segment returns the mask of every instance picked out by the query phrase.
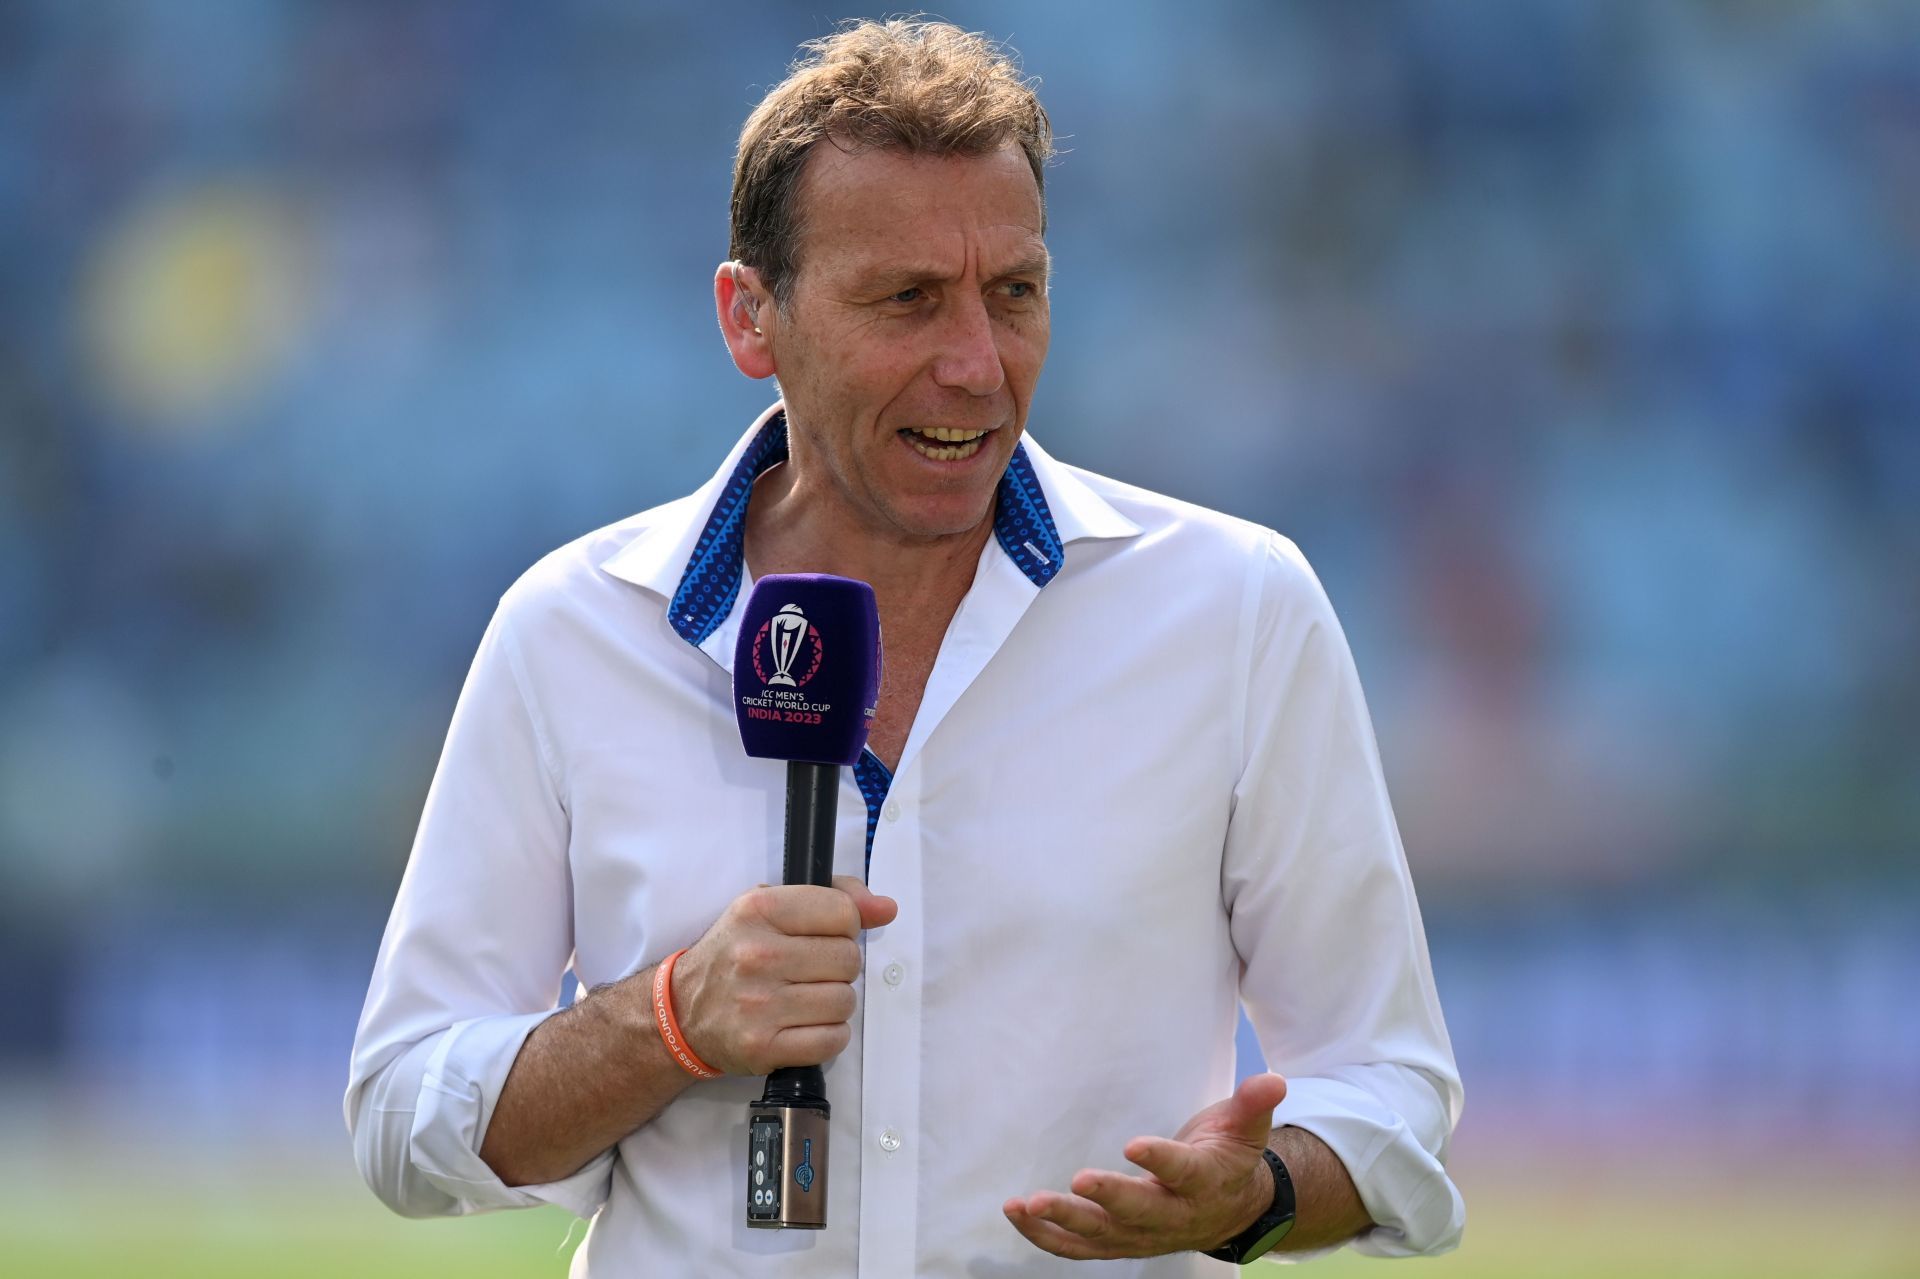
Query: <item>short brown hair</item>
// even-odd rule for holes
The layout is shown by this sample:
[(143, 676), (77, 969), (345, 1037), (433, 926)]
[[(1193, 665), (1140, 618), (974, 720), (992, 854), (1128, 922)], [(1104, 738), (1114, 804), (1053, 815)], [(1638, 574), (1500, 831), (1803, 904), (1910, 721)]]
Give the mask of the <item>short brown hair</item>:
[(852, 22), (831, 35), (807, 43), (787, 78), (768, 93), (747, 119), (739, 141), (731, 198), (730, 257), (756, 269), (781, 305), (790, 300), (801, 228), (796, 198), (805, 159), (823, 137), (844, 148), (895, 147), (918, 154), (985, 155), (1015, 141), (1023, 149), (1041, 194), (1044, 231), (1044, 165), (1053, 153), (1052, 128), (1029, 80), (1022, 77), (1010, 53), (984, 36), (945, 23), (916, 19)]

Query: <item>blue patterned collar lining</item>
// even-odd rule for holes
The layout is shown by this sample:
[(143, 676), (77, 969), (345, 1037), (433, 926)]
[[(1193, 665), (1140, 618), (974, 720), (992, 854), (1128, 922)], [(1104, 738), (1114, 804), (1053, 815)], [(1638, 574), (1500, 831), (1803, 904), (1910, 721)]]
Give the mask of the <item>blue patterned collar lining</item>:
[[(691, 645), (701, 645), (731, 612), (743, 575), (745, 518), (753, 484), (763, 473), (789, 456), (785, 413), (775, 413), (746, 448), (722, 490), (697, 541), (670, 606), (669, 617), (674, 630)], [(995, 537), (1008, 557), (1036, 587), (1045, 587), (1059, 571), (1064, 557), (1064, 547), (1023, 443), (1017, 446), (998, 488), (994, 524)]]

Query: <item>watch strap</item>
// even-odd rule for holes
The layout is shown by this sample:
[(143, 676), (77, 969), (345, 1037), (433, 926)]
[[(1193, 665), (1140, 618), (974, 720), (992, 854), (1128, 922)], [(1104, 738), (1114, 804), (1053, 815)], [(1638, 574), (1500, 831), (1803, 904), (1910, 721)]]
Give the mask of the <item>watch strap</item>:
[(1285, 1237), (1293, 1225), (1296, 1207), (1295, 1191), (1289, 1173), (1280, 1157), (1269, 1148), (1261, 1152), (1271, 1172), (1274, 1184), (1274, 1196), (1268, 1210), (1245, 1230), (1219, 1247), (1203, 1251), (1203, 1255), (1236, 1263), (1242, 1263), (1253, 1260), (1269, 1251)]

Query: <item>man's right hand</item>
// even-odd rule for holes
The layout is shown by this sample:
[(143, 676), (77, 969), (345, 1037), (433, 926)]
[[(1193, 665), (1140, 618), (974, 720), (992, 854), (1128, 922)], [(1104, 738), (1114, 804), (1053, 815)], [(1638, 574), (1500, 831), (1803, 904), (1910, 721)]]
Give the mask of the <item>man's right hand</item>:
[(855, 876), (835, 876), (832, 888), (810, 885), (760, 886), (737, 897), (704, 936), (683, 954), (674, 968), (671, 997), (688, 1046), (709, 1065), (725, 1074), (764, 1075), (779, 1067), (821, 1064), (848, 1047), (856, 1002), (852, 984), (861, 969), (860, 930), (889, 924), (899, 912), (895, 900), (874, 894)]
[[(819, 1064), (843, 1050), (852, 1039), (848, 1021), (857, 1006), (851, 984), (860, 972), (859, 931), (892, 922), (899, 910), (893, 899), (873, 895), (858, 878), (836, 877), (833, 886), (761, 886), (737, 897), (703, 937), (680, 958), (673, 972), (673, 1002), (685, 1041), (706, 1063), (727, 1074), (763, 1075), (781, 1066)], [(649, 967), (545, 1020), (528, 1036), (507, 1077), (478, 1153), (508, 1186), (544, 1184), (570, 1175), (599, 1153), (646, 1123), (695, 1081), (671, 1059), (654, 1025)]]

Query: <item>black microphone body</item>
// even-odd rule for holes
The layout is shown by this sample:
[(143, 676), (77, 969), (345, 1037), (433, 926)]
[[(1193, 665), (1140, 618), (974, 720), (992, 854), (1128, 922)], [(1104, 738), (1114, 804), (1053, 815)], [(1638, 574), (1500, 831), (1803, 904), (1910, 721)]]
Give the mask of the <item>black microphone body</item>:
[[(783, 880), (788, 885), (831, 886), (841, 768), (859, 758), (878, 696), (879, 622), (870, 585), (848, 579), (806, 575), (761, 578), (748, 602), (737, 647), (734, 673), (736, 706), (748, 755), (787, 761)], [(761, 1098), (750, 1107), (746, 1173), (749, 1227), (819, 1229), (826, 1225), (828, 1139), (831, 1114), (822, 1066), (783, 1067), (769, 1075)]]
[(784, 864), (784, 883), (790, 885), (808, 884), (830, 887), (832, 876), (840, 765), (790, 759), (788, 769)]

